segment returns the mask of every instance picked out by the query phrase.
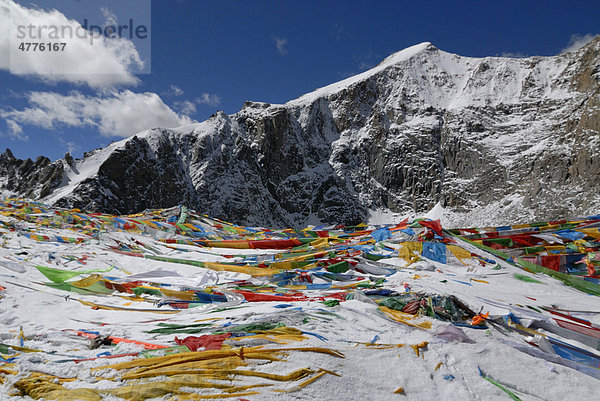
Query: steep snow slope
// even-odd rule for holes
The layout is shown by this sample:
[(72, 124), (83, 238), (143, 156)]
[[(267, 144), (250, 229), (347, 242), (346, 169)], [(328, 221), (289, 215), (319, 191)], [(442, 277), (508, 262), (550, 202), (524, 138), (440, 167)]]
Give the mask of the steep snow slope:
[(70, 163), (64, 163), (62, 181), (51, 193), (44, 198), (46, 202), (53, 203), (62, 198), (71, 194), (79, 185), (95, 176), (98, 172), (99, 168), (113, 152), (121, 147), (125, 144), (126, 140), (122, 140), (111, 144), (105, 148), (92, 152), (83, 159), (75, 160)]
[[(449, 219), (459, 225), (486, 224), (593, 214), (600, 208), (600, 37), (576, 52), (550, 57), (534, 57), (517, 59), (493, 57), (481, 58), (463, 57), (438, 50), (431, 43), (422, 43), (392, 55), (373, 69), (302, 96), (283, 105), (249, 102), (237, 113), (229, 115), (219, 112), (205, 122), (172, 130), (152, 129), (102, 151), (102, 163), (99, 156), (90, 156), (76, 162), (77, 170), (95, 172), (86, 177), (56, 168), (52, 180), (37, 180), (17, 186), (4, 184), (4, 189), (59, 205), (120, 213), (184, 204), (225, 220), (252, 225), (297, 226), (318, 222), (358, 222), (375, 213), (420, 214), (440, 203)], [(18, 163), (5, 155), (0, 157), (0, 175), (13, 177), (19, 182)]]

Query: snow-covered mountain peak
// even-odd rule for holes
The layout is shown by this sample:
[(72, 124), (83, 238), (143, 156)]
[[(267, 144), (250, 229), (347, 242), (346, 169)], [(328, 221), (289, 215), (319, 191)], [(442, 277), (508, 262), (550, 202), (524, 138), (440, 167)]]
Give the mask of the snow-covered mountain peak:
[(327, 86), (317, 89), (285, 104), (293, 106), (312, 102), (316, 99), (329, 96), (357, 83), (368, 79), (381, 72), (387, 68), (406, 61), (426, 51), (438, 50), (429, 42), (423, 42), (395, 53), (389, 56), (376, 66), (364, 72)]
[(390, 213), (402, 214), (423, 213), (439, 204), (452, 221), (462, 225), (501, 224), (508, 221), (545, 219), (598, 213), (600, 200), (600, 38), (580, 50), (551, 57), (510, 58), (498, 57), (475, 58), (446, 53), (425, 42), (391, 55), (375, 68), (312, 92), (283, 105), (248, 101), (236, 114), (217, 113), (204, 122), (173, 129), (152, 129), (89, 155), (72, 166), (42, 158), (34, 162), (17, 160), (9, 155), (0, 155), (0, 189), (66, 206), (121, 213), (184, 204), (209, 215), (247, 225), (299, 226), (319, 222), (358, 222), (373, 214)]
[(386, 58), (373, 69), (383, 66), (387, 66), (401, 62), (406, 60), (416, 55), (425, 51), (429, 51), (430, 52), (438, 50), (431, 42), (424, 42), (414, 45), (392, 54)]

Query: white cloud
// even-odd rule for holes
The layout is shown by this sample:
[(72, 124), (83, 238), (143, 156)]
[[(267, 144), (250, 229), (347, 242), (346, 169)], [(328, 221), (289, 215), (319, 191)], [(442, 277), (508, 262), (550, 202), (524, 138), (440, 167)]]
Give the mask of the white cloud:
[(28, 136), (23, 134), (23, 132), (22, 128), (19, 124), (12, 120), (6, 120), (6, 124), (7, 124), (9, 130), (8, 133), (4, 134), (5, 135), (0, 134), (0, 136), (7, 136), (14, 140), (14, 139), (24, 141), (28, 141)]
[(62, 144), (65, 148), (68, 153), (72, 155), (76, 152), (82, 149), (81, 148), (81, 147), (75, 143), (71, 141), (68, 141), (63, 138), (59, 135), (58, 134), (57, 138)]
[[(69, 19), (59, 10), (45, 10), (25, 7), (16, 3), (12, 0), (0, 0), (0, 42), (0, 69), (8, 70), (15, 74), (32, 76), (47, 82), (66, 82), (98, 88), (110, 88), (116, 85), (135, 85), (138, 81), (133, 72), (142, 69), (144, 64), (134, 44), (130, 41), (122, 38), (108, 39), (97, 34), (93, 36), (83, 29), (77, 21)], [(22, 51), (17, 48), (21, 42), (66, 42), (65, 51)], [(115, 18), (108, 10), (103, 10), (107, 19)]]
[(22, 128), (15, 122), (11, 120), (7, 120), (7, 124), (12, 133), (17, 134), (21, 134), (22, 132)]
[(208, 105), (214, 107), (219, 105), (221, 101), (221, 99), (217, 94), (202, 93), (200, 97), (196, 98), (195, 102), (199, 104), (203, 104)]
[(65, 144), (69, 153), (72, 154), (80, 149), (80, 147), (73, 142), (69, 141), (68, 140)]
[(560, 53), (564, 53), (578, 50), (594, 39), (598, 35), (590, 34), (583, 35), (577, 34), (573, 34), (570, 39), (569, 43), (566, 47), (562, 49)]
[(376, 64), (366, 61), (361, 61), (358, 66), (358, 69), (361, 70), (367, 70), (372, 68), (375, 67)]
[(7, 122), (12, 121), (17, 124), (37, 126), (47, 129), (54, 129), (61, 126), (74, 127), (96, 127), (101, 135), (108, 137), (128, 137), (146, 129), (157, 127), (171, 128), (196, 122), (187, 116), (177, 113), (167, 106), (157, 94), (149, 92), (137, 93), (127, 90), (100, 97), (87, 96), (75, 91), (65, 95), (52, 92), (31, 92), (27, 95), (30, 106), (22, 110), (0, 110), (0, 117), (4, 118)]
[(174, 103), (174, 107), (181, 113), (188, 115), (194, 114), (196, 112), (196, 108), (195, 104), (190, 101), (186, 100), (183, 101)]
[(334, 29), (332, 33), (332, 34), (336, 41), (339, 41), (343, 36), (347, 36), (347, 32), (343, 25), (336, 23), (334, 25)]
[(170, 85), (169, 90), (168, 90), (162, 94), (168, 96), (177, 96), (175, 97), (182, 96), (184, 93), (184, 91), (180, 88), (174, 85)]
[(529, 56), (523, 53), (519, 52), (504, 52), (500, 54), (499, 57), (508, 58), (525, 58), (529, 57)]
[(349, 71), (340, 71), (336, 74), (341, 78), (339, 79), (345, 79), (353, 76), (357, 74), (357, 72)]
[(276, 36), (272, 35), (272, 37), (275, 43), (275, 45), (278, 51), (281, 55), (283, 55), (287, 54), (287, 47), (286, 49), (287, 43), (287, 38), (280, 38)]
[(381, 55), (377, 54), (372, 51), (368, 51), (368, 52), (354, 58), (358, 63), (358, 70), (362, 71), (370, 69), (376, 66), (381, 59), (382, 59)]
[(105, 19), (105, 24), (108, 25), (117, 25), (118, 21), (117, 22), (117, 17), (109, 8), (105, 7), (101, 7), (100, 9)]

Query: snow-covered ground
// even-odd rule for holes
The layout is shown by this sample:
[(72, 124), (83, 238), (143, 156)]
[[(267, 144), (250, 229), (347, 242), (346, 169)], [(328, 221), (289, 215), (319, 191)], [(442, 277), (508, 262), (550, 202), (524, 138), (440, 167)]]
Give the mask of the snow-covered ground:
[[(92, 216), (77, 212), (4, 203), (0, 216), (0, 338), (0, 356), (10, 362), (0, 364), (0, 399), (24, 397), (17, 387), (32, 396), (50, 399), (143, 399), (154, 396), (159, 400), (194, 399), (222, 396), (251, 400), (289, 399), (392, 400), (510, 400), (507, 390), (522, 400), (596, 400), (600, 370), (557, 356), (544, 340), (545, 333), (599, 356), (599, 348), (540, 329), (538, 335), (521, 333), (489, 320), (486, 328), (471, 326), (468, 319), (458, 325), (425, 316), (397, 315), (378, 304), (386, 290), (431, 297), (453, 295), (477, 314), (489, 313), (490, 319), (514, 314), (525, 327), (534, 321), (554, 325), (553, 317), (544, 307), (563, 309), (574, 318), (586, 319), (591, 327), (600, 327), (600, 298), (576, 290), (545, 275), (532, 275), (456, 238), (456, 246), (471, 255), (467, 258), (447, 257), (446, 264), (422, 257), (409, 265), (396, 250), (426, 231), (416, 223), (411, 231), (402, 224), (382, 230), (393, 236), (375, 243), (370, 231), (378, 227), (364, 227), (364, 233), (349, 237), (340, 230), (329, 228), (329, 239), (304, 246), (309, 264), (299, 267), (287, 266), (292, 278), (286, 282), (282, 276), (264, 275), (250, 268), (268, 269), (292, 256), (301, 259), (300, 250), (227, 248), (221, 243), (191, 243), (197, 237), (180, 235), (176, 225), (156, 221), (183, 221), (204, 227), (203, 239), (270, 239), (285, 236), (286, 231), (270, 232), (233, 227), (178, 210), (133, 217)], [(176, 347), (175, 338), (228, 333), (239, 333), (226, 338), (220, 351), (195, 351), (195, 364), (169, 365), (176, 372), (127, 379), (131, 369), (93, 369), (126, 361), (142, 361), (155, 368), (161, 359), (145, 358), (141, 353), (153, 345)], [(227, 298), (184, 309), (178, 302), (192, 299), (194, 292)], [(73, 272), (72, 278), (52, 284), (44, 267)], [(117, 339), (92, 349), (84, 331)], [(331, 263), (342, 261), (351, 262), (347, 271), (328, 273)], [(231, 352), (231, 356), (202, 362), (200, 355)], [(149, 290), (136, 296), (118, 285), (126, 284)], [(237, 330), (244, 324), (263, 324), (263, 331)], [(296, 381), (268, 374), (285, 375), (306, 368)], [(255, 302), (252, 294), (287, 297)], [(364, 259), (367, 253), (386, 256), (378, 261)], [(516, 279), (516, 273), (538, 280), (534, 283)], [(439, 218), (442, 211), (436, 207), (428, 217)], [(270, 355), (266, 351), (285, 348), (290, 350)], [(388, 217), (372, 212), (373, 219)], [(44, 392), (51, 385), (56, 392)], [(131, 344), (118, 339), (136, 340)]]

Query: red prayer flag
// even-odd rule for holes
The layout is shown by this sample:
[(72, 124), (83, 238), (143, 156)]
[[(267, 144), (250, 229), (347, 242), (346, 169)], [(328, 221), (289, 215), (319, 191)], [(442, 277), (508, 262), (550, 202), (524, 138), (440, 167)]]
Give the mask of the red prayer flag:
[(541, 263), (544, 267), (557, 271), (559, 271), (560, 267), (560, 255), (550, 255), (546, 256), (541, 256)]
[(437, 235), (442, 236), (442, 227), (439, 219), (435, 220), (429, 221), (419, 221), (419, 222), (421, 226), (429, 228), (433, 230)]

